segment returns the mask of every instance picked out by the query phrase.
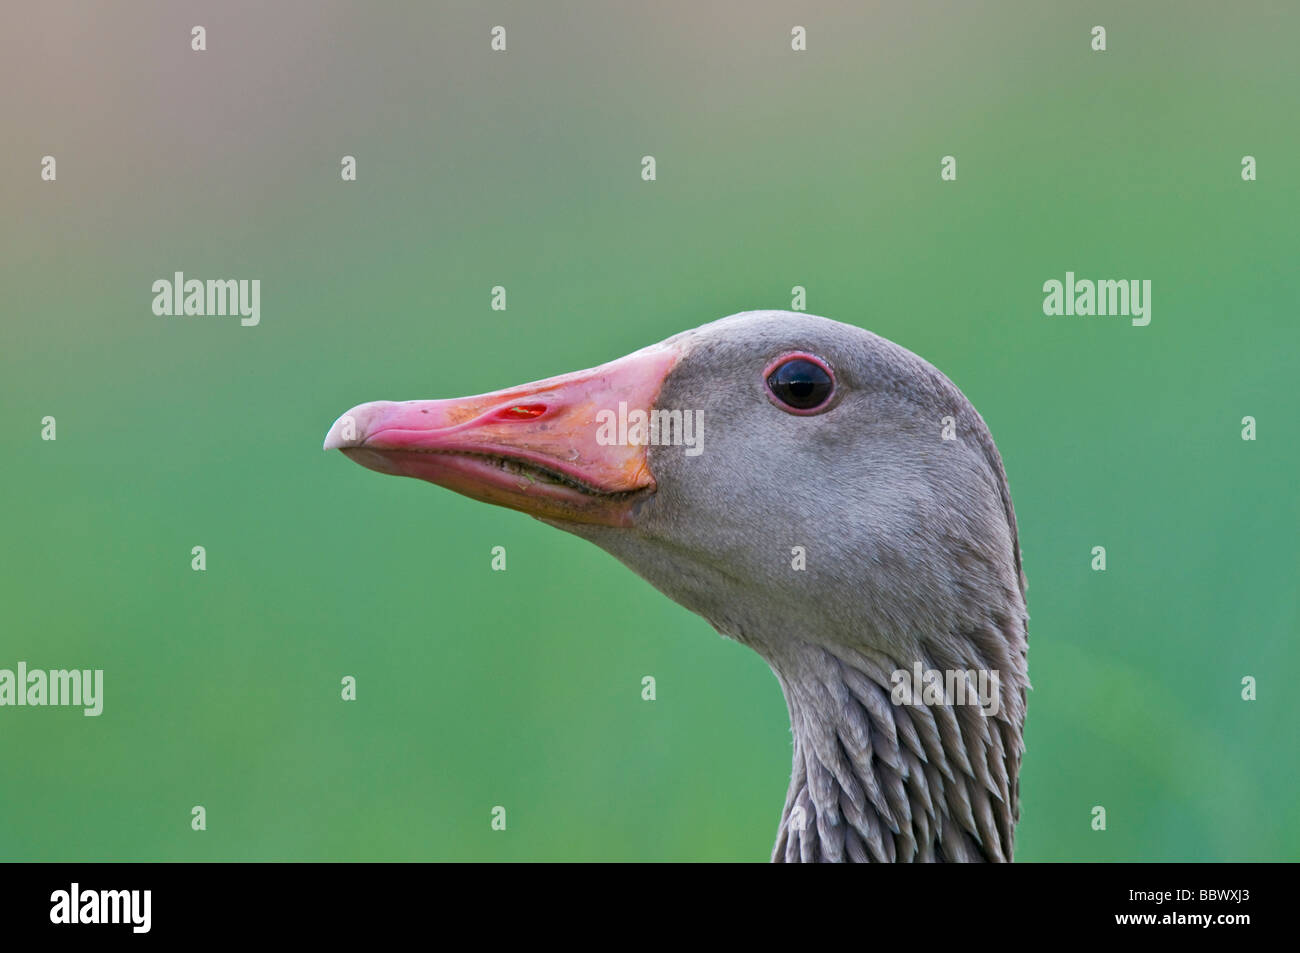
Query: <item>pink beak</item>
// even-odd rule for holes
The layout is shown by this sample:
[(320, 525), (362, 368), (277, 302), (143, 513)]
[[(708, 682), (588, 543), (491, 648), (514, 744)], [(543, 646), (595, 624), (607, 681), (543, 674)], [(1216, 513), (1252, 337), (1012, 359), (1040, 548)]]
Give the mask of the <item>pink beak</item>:
[(655, 491), (644, 445), (602, 443), (598, 414), (652, 410), (663, 382), (681, 355), (674, 349), (656, 345), (601, 366), (482, 395), (444, 400), (364, 403), (347, 411), (332, 425), (323, 448), (338, 449), (363, 466), (381, 472), (426, 480), (483, 502), (509, 507), (541, 518), (619, 526), (629, 525), (635, 503)]

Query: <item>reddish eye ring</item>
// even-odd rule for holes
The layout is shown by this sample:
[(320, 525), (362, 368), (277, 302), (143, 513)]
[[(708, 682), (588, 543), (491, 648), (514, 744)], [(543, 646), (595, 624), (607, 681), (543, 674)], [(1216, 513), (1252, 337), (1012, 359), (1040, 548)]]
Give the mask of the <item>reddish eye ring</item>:
[(826, 361), (808, 352), (795, 351), (783, 354), (770, 363), (763, 373), (764, 385), (768, 398), (783, 411), (794, 415), (811, 416), (829, 408), (836, 389), (834, 372)]

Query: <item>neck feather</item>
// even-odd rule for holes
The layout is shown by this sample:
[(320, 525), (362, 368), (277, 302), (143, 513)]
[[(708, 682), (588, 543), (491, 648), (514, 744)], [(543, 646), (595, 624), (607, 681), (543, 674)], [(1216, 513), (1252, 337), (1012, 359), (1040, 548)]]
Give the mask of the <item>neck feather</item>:
[[(790, 862), (1011, 861), (1019, 811), (1018, 782), (1027, 687), (1024, 619), (994, 618), (981, 630), (921, 640), (912, 658), (893, 658), (878, 651), (796, 641), (770, 661), (786, 695), (794, 742), (792, 775), (772, 860)], [(997, 673), (997, 712), (988, 714), (978, 703), (959, 704), (916, 698), (913, 704), (897, 704), (895, 671), (912, 671), (917, 661), (925, 671)]]

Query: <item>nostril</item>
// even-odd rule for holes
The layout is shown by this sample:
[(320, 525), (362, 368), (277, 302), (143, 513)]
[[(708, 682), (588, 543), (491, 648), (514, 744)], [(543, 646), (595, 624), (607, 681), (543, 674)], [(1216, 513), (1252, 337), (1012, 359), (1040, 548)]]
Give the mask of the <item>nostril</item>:
[(536, 418), (544, 414), (547, 408), (545, 404), (517, 404), (501, 408), (495, 415), (498, 419), (509, 420), (523, 420)]

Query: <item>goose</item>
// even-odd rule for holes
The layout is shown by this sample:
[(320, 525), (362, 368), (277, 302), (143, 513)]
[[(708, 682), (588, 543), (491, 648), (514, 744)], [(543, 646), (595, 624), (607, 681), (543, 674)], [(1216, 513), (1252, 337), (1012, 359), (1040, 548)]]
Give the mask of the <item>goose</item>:
[(950, 380), (919, 356), (860, 327), (800, 312), (750, 311), (707, 323), (600, 366), (468, 398), (361, 403), (336, 419), (323, 444), (378, 472), (422, 479), (484, 502), (518, 510), (603, 548), (663, 593), (766, 659), (784, 692), (793, 736), (793, 766), (771, 860), (778, 862), (1003, 862), (1013, 858), (1028, 681), (1026, 588), (1014, 511), (1002, 460), (983, 418)]

